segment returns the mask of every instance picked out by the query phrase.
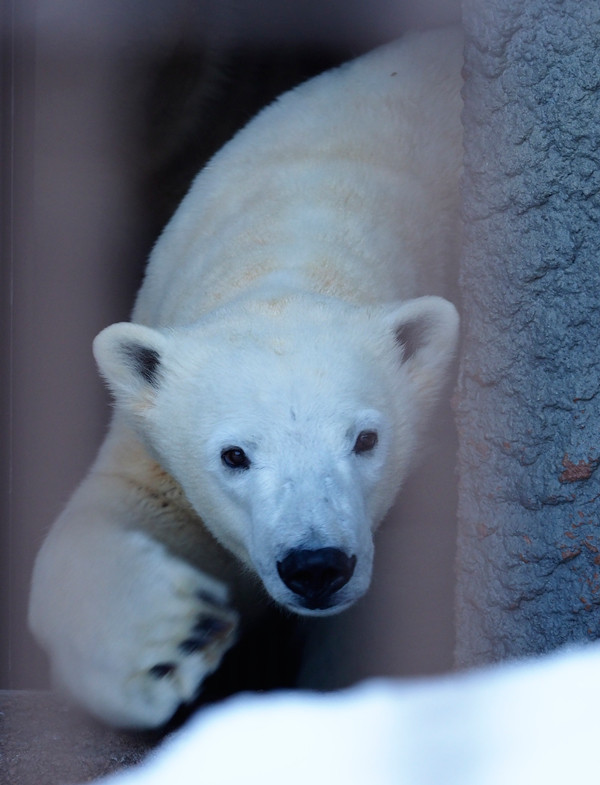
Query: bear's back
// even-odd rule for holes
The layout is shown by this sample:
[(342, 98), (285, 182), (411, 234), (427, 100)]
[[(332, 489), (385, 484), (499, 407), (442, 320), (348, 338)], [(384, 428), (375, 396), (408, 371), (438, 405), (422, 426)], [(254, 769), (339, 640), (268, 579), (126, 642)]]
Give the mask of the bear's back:
[[(312, 238), (329, 236), (329, 245), (347, 243), (348, 233), (356, 233), (354, 247), (361, 245), (361, 237), (377, 223), (391, 233), (388, 245), (407, 249), (408, 256), (420, 247), (423, 258), (435, 258), (443, 246), (450, 245), (447, 235), (436, 237), (435, 214), (453, 209), (461, 158), (460, 102), (462, 38), (458, 30), (446, 29), (409, 35), (317, 77), (284, 94), (249, 123), (209, 163), (199, 175), (154, 248), (133, 316), (135, 322), (162, 326), (193, 321), (232, 298), (260, 277), (288, 264), (299, 268), (310, 253), (332, 265), (351, 264), (347, 247), (337, 254), (309, 246)], [(386, 253), (368, 261), (370, 276), (379, 283), (361, 299), (411, 297), (421, 293), (415, 275), (399, 275), (397, 286)], [(446, 232), (453, 219), (439, 221), (439, 231)], [(404, 217), (404, 238), (394, 236)], [(354, 194), (362, 195), (360, 204), (352, 205)], [(422, 248), (426, 236), (433, 250)], [(340, 204), (349, 209), (346, 218)], [(293, 251), (292, 243), (305, 251)], [(319, 207), (329, 198), (330, 206)], [(381, 260), (382, 270), (374, 269)]]

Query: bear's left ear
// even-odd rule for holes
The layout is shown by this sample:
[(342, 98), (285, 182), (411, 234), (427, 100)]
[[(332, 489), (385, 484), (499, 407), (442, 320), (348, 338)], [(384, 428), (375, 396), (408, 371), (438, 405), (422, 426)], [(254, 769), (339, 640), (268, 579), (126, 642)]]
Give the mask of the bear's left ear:
[(117, 323), (106, 328), (97, 335), (93, 343), (93, 352), (100, 371), (118, 402), (127, 406), (151, 403), (161, 382), (163, 356), (168, 342), (167, 338), (160, 332), (151, 328), (131, 323)]
[(392, 309), (386, 316), (388, 327), (393, 333), (404, 365), (411, 381), (415, 384), (423, 398), (435, 398), (444, 383), (446, 373), (455, 353), (458, 341), (459, 316), (453, 304), (443, 298), (432, 296), (427, 296), (404, 302)]

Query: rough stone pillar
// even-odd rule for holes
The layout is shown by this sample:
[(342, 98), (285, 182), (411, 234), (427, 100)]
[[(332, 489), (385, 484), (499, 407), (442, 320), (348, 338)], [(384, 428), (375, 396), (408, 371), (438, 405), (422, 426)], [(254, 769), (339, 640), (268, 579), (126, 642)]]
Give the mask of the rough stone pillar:
[(468, 665), (552, 649), (563, 642), (600, 637), (600, 380), (600, 2), (592, 0), (462, 0), (466, 33), (464, 111), (466, 161), (464, 181), (465, 243), (461, 278), (464, 320), (464, 345), (457, 397), (460, 472), (457, 617), (457, 664)]

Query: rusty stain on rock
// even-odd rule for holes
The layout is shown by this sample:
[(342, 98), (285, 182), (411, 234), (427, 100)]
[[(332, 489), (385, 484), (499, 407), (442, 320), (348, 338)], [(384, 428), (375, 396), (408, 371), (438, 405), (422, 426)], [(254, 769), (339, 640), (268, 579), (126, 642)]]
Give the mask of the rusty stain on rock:
[(586, 461), (582, 459), (576, 464), (570, 460), (566, 452), (562, 461), (564, 470), (559, 477), (560, 483), (570, 483), (589, 479), (597, 465), (597, 461)]

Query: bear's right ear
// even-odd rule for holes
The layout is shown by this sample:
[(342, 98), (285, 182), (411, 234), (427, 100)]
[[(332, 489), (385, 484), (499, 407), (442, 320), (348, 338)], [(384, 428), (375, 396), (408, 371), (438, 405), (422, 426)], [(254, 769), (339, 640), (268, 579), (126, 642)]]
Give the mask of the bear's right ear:
[(106, 328), (98, 334), (93, 343), (93, 352), (100, 371), (107, 382), (117, 401), (125, 405), (132, 406), (151, 403), (160, 385), (162, 370), (162, 358), (168, 342), (166, 337), (160, 332), (151, 328), (131, 323), (117, 323)]

